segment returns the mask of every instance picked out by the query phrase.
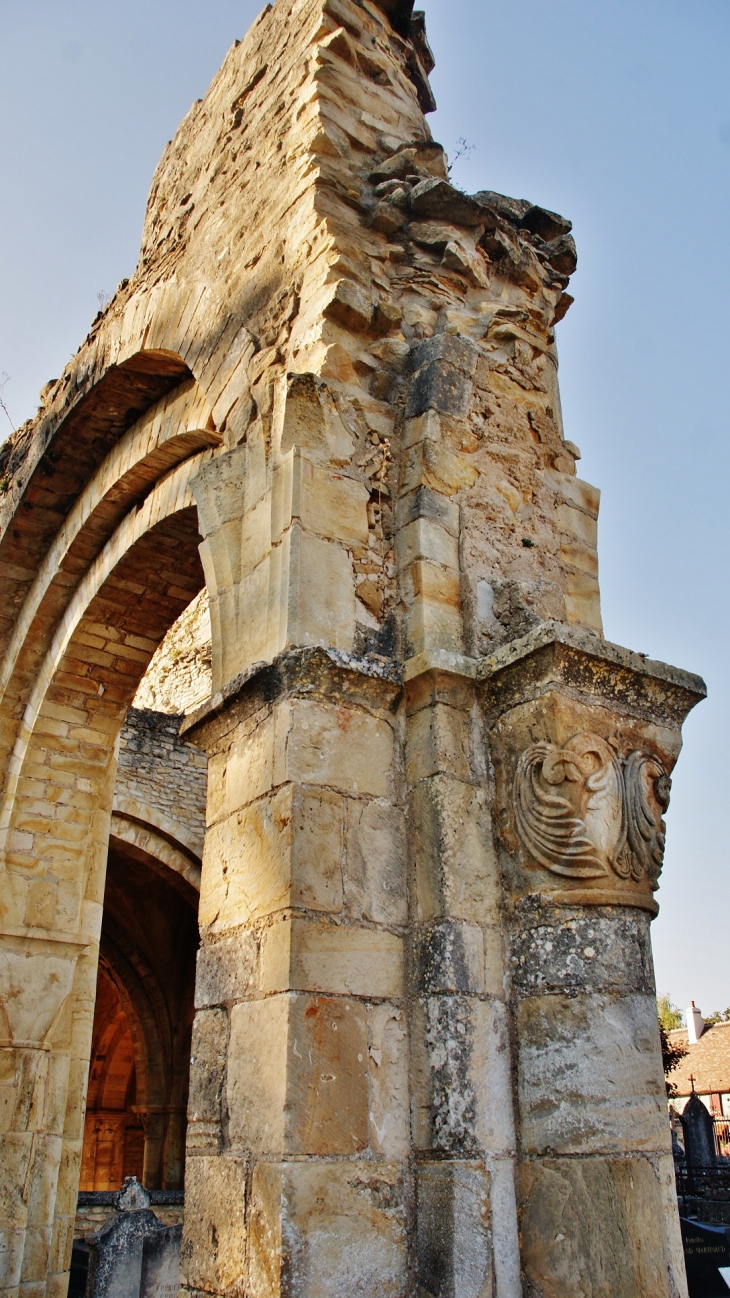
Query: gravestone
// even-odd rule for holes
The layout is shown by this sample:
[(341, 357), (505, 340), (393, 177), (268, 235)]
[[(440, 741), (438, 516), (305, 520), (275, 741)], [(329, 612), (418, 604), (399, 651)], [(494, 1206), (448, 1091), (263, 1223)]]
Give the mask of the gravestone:
[(728, 1232), (726, 1227), (710, 1225), (680, 1217), (688, 1287), (689, 1298), (722, 1298), (730, 1293), (730, 1287), (725, 1277), (730, 1274), (730, 1248), (728, 1244)]
[(170, 1226), (162, 1226), (152, 1235), (145, 1238), (143, 1243), (140, 1298), (175, 1298), (180, 1288), (180, 1264), (182, 1224)]
[[(120, 1215), (88, 1239), (90, 1250), (89, 1275), (86, 1292), (87, 1298), (139, 1298), (142, 1285), (145, 1246), (159, 1235), (166, 1238), (172, 1232), (178, 1231), (177, 1257), (179, 1267), (179, 1245), (180, 1227), (164, 1228), (150, 1207), (150, 1194), (132, 1177), (125, 1180), (122, 1190), (114, 1201)], [(167, 1259), (171, 1245), (163, 1243), (162, 1251), (150, 1254), (151, 1282), (154, 1286), (154, 1275), (163, 1268), (166, 1274), (174, 1274), (174, 1265)], [(173, 1290), (158, 1290), (159, 1298), (173, 1298)]]
[(686, 1161), (689, 1168), (710, 1168), (716, 1166), (717, 1160), (714, 1126), (713, 1120), (707, 1109), (694, 1091), (681, 1116), (681, 1120), (684, 1136), (684, 1144)]

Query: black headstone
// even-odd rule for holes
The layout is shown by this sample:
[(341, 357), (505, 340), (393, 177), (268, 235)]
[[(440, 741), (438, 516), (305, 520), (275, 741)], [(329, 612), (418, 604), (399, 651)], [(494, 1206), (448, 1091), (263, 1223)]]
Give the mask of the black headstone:
[(730, 1292), (730, 1288), (721, 1275), (720, 1268), (730, 1268), (730, 1248), (728, 1244), (728, 1231), (726, 1227), (708, 1225), (680, 1217), (688, 1286), (689, 1298), (725, 1298)]
[(689, 1168), (708, 1168), (716, 1166), (717, 1160), (714, 1125), (711, 1115), (694, 1091), (681, 1116), (681, 1120), (684, 1136), (684, 1144), (686, 1161)]

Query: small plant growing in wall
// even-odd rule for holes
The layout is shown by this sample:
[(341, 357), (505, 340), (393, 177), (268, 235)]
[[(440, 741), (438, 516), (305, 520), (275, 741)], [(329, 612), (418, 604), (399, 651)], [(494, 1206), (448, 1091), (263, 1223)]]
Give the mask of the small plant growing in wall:
[[(13, 431), (15, 431), (15, 427), (4, 399), (4, 390), (6, 385), (10, 380), (10, 375), (6, 372), (0, 373), (0, 407), (4, 412), (10, 424)], [(3, 490), (7, 491), (8, 487), (4, 487)]]

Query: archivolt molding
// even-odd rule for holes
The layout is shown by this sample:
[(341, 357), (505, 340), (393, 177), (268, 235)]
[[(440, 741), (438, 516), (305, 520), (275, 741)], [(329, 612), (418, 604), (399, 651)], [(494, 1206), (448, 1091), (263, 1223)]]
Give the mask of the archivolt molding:
[(190, 483), (213, 454), (211, 449), (190, 458), (164, 476), (138, 509), (126, 516), (79, 584), (58, 626), (37, 677), (23, 717), (10, 761), (5, 797), (0, 819), (0, 830), (6, 829), (10, 823), (17, 786), (25, 757), (46, 693), (71, 639), (92, 601), (127, 552), (148, 532), (169, 517), (195, 505)]
[(118, 514), (125, 500), (131, 501), (177, 463), (206, 446), (218, 446), (222, 438), (210, 427), (212, 420), (205, 395), (191, 378), (160, 400), (135, 423), (106, 457), (71, 510), (47, 554), (24, 602), (0, 669), (0, 694), (5, 692), (14, 672), (19, 656), (46, 595), (60, 572), (69, 581), (64, 566), (80, 540), (83, 544), (85, 532), (99, 527), (98, 517), (112, 511)]
[(199, 861), (202, 857), (203, 841), (184, 825), (168, 816), (150, 804), (126, 794), (122, 796), (115, 794), (112, 811), (122, 817), (148, 825), (157, 830), (164, 836), (180, 844), (184, 850), (194, 855)]
[(118, 812), (112, 812), (110, 839), (128, 845), (153, 858), (180, 876), (199, 894), (201, 867), (199, 863), (193, 862), (187, 854), (172, 844), (149, 824), (142, 824)]

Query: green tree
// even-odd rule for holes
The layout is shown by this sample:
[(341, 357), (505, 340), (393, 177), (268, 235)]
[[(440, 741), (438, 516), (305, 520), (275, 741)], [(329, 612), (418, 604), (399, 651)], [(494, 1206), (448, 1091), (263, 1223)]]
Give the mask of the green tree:
[(707, 1016), (703, 1015), (703, 1019), (706, 1026), (713, 1026), (718, 1023), (726, 1022), (730, 1022), (730, 1006), (723, 1011), (717, 1011)]
[(669, 995), (665, 993), (657, 996), (657, 1010), (660, 1023), (665, 1032), (683, 1027), (683, 1017), (682, 1013), (673, 1003)]
[(677, 1093), (676, 1086), (669, 1078), (669, 1074), (677, 1067), (680, 1062), (688, 1053), (687, 1048), (680, 1044), (671, 1043), (666, 1030), (660, 1020), (659, 1025), (664, 1075), (668, 1099), (674, 1097)]

